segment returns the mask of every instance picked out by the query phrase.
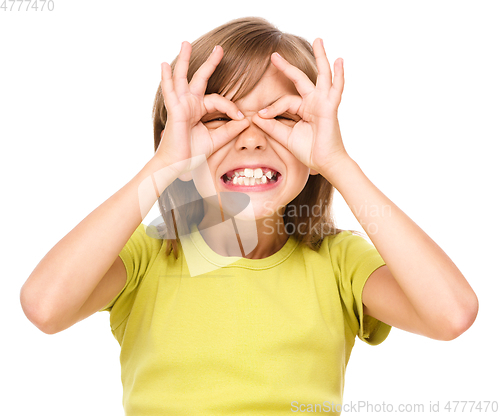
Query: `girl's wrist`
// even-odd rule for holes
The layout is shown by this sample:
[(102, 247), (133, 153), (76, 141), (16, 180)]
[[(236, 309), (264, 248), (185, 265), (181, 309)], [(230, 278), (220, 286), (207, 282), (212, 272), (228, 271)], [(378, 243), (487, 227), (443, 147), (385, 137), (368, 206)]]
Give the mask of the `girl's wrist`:
[(170, 161), (160, 156), (159, 156), (157, 152), (147, 163), (146, 166), (149, 166), (150, 169), (162, 169), (173, 165), (173, 161)]
[(343, 179), (349, 175), (349, 171), (356, 168), (359, 169), (358, 164), (346, 153), (345, 155), (337, 159), (324, 168), (321, 173), (336, 189), (338, 189)]
[(156, 196), (159, 197), (164, 190), (180, 175), (173, 167), (174, 163), (169, 163), (161, 158), (156, 156), (152, 157), (142, 169), (138, 176), (144, 180), (146, 179), (146, 183), (152, 185)]

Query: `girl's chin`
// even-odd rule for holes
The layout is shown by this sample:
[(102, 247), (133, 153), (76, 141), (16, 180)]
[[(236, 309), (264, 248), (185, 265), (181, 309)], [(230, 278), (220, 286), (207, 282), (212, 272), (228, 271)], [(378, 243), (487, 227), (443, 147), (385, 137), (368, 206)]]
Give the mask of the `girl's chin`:
[(245, 221), (266, 222), (268, 221), (273, 222), (277, 220), (277, 216), (275, 215), (269, 216), (269, 213), (263, 212), (259, 212), (259, 211), (252, 213), (247, 210), (244, 211), (239, 213), (234, 217), (238, 220)]
[(233, 217), (238, 220), (245, 221), (257, 221), (261, 223), (270, 224), (276, 222), (281, 219), (279, 213), (284, 212), (285, 205), (281, 205), (276, 201), (270, 200), (267, 198), (261, 198), (256, 195), (248, 195), (236, 193), (232, 193), (228, 195), (224, 193), (219, 193), (220, 200), (216, 199), (212, 196), (209, 198), (211, 203), (209, 209), (219, 213), (223, 210), (222, 214), (225, 220)]

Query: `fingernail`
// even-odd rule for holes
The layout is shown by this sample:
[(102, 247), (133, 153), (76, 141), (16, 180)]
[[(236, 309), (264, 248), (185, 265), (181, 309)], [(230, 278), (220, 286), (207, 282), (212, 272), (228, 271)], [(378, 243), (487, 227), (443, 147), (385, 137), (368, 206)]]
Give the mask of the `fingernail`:
[(267, 113), (268, 109), (266, 108), (263, 109), (259, 111), (260, 114), (264, 114)]
[(275, 56), (276, 54), (279, 58), (283, 59), (281, 55), (277, 52), (275, 52)]
[(239, 118), (244, 118), (244, 116), (242, 112), (240, 111), (238, 111), (238, 114)]
[(217, 47), (217, 44), (213, 49), (211, 53), (212, 54), (216, 51)]

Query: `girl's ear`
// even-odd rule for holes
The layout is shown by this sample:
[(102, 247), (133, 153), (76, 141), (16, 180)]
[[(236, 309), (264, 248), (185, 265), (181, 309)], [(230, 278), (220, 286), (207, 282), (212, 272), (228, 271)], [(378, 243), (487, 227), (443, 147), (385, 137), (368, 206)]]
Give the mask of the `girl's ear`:
[[(185, 181), (185, 182), (189, 181), (193, 179), (192, 177), (192, 173), (190, 172), (188, 172), (183, 174), (178, 177), (181, 181)], [(162, 139), (163, 138), (164, 130), (162, 130), (161, 133), (161, 139)], [(160, 139), (160, 144), (161, 142), (161, 141)]]

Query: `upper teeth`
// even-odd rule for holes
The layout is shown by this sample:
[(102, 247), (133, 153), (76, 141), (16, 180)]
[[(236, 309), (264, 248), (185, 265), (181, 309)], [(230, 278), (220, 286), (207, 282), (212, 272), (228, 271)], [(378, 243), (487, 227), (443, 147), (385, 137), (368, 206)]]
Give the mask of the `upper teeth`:
[(245, 168), (238, 171), (234, 171), (230, 178), (227, 174), (228, 181), (230, 181), (235, 185), (243, 185), (250, 186), (264, 184), (271, 180), (272, 178), (276, 178), (277, 172), (269, 169), (264, 175), (263, 170), (268, 168), (258, 168), (254, 169), (250, 168)]
[(243, 170), (239, 171), (235, 171), (231, 177), (227, 178), (231, 180), (235, 177), (239, 177), (240, 176), (248, 178), (261, 178), (266, 175), (268, 179), (270, 179), (277, 174), (276, 173), (275, 171), (269, 170), (264, 176), (262, 168), (251, 169), (253, 168), (246, 168)]
[(250, 168), (245, 168), (244, 172), (244, 176), (247, 177), (261, 178), (263, 176), (263, 172), (261, 168), (252, 169)]

